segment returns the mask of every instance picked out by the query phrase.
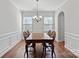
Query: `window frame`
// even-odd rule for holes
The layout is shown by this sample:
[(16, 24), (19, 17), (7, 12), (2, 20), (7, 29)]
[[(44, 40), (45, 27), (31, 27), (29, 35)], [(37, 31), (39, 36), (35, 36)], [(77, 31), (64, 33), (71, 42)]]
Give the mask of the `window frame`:
[[(48, 32), (50, 30), (54, 30), (53, 29), (54, 25), (54, 21), (53, 16), (45, 16), (44, 19), (44, 21), (45, 23), (45, 18), (47, 18), (47, 21), (48, 20), (50, 20), (48, 18), (50, 17), (52, 18), (52, 23), (51, 24), (49, 22), (51, 21), (48, 21), (48, 22), (48, 24), (46, 24), (44, 23), (44, 28), (43, 27), (44, 32)], [(50, 24), (51, 25), (52, 25), (52, 27), (53, 28), (49, 29)], [(46, 30), (45, 26), (48, 26), (48, 29)]]
[[(22, 25), (22, 31), (27, 31), (28, 29), (31, 33), (33, 30), (33, 19), (32, 22), (32, 24), (24, 23), (23, 24), (24, 18), (27, 17), (25, 18), (29, 17), (28, 18), (31, 17), (31, 20), (32, 18), (32, 16), (25, 16), (25, 17), (24, 17), (23, 16)], [(29, 30), (30, 28), (27, 29), (26, 27), (28, 26), (28, 28), (30, 24), (31, 26), (31, 30)]]

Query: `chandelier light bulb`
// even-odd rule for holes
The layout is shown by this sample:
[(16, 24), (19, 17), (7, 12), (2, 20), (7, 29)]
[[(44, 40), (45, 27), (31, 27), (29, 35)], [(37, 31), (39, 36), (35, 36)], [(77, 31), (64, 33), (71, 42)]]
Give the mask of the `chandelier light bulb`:
[(42, 16), (39, 16), (40, 19), (42, 19)]

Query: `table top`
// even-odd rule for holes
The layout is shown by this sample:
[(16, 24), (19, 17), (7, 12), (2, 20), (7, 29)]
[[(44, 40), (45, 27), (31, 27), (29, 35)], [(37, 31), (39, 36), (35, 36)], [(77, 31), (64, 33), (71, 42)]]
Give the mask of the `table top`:
[(54, 38), (52, 38), (46, 33), (31, 33), (27, 39), (25, 40), (52, 40)]

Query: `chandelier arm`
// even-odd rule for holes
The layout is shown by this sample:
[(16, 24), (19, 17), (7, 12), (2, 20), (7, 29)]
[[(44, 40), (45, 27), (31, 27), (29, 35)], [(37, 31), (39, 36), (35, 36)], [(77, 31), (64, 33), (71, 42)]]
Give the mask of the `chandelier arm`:
[(40, 0), (37, 0), (37, 18), (38, 16), (38, 1)]
[(38, 23), (42, 18), (42, 16), (39, 16), (39, 12), (38, 8), (39, 10), (38, 5), (39, 0), (36, 0), (37, 4), (37, 7), (36, 12), (37, 12), (35, 17), (34, 18)]

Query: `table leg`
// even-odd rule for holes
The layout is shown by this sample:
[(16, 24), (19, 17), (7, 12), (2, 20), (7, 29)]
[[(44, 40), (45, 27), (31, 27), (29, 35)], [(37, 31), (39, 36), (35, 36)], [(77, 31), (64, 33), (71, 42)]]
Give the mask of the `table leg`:
[(36, 57), (36, 43), (32, 43), (32, 46), (34, 50), (34, 57)]
[(47, 44), (43, 43), (43, 52), (44, 58), (46, 55), (46, 45)]

